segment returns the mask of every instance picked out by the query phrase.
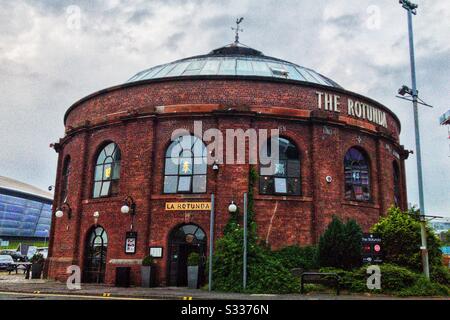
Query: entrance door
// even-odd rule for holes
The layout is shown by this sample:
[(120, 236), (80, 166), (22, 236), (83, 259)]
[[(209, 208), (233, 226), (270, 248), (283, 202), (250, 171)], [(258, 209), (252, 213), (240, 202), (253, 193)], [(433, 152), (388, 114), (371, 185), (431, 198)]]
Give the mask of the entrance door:
[(199, 270), (199, 281), (201, 286), (204, 282), (204, 270), (206, 259), (206, 237), (204, 231), (199, 226), (191, 224), (183, 225), (176, 228), (171, 232), (169, 240), (169, 257), (168, 255), (169, 262), (169, 285), (174, 286), (187, 286), (187, 261), (189, 254), (194, 252), (198, 253), (200, 257)]
[(107, 246), (108, 240), (106, 231), (102, 227), (98, 226), (93, 228), (87, 238), (85, 254), (84, 282), (91, 283), (103, 283), (104, 279), (106, 262)]

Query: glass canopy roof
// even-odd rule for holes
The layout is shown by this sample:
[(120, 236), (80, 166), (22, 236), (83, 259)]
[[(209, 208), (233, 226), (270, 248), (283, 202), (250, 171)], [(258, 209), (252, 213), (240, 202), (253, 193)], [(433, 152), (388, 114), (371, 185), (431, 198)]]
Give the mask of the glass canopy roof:
[(266, 56), (254, 49), (236, 43), (216, 49), (206, 55), (196, 56), (157, 66), (147, 69), (138, 73), (128, 80), (127, 83), (151, 79), (157, 79), (174, 77), (193, 76), (223, 75), (230, 76), (255, 76), (273, 78), (279, 78), (312, 83), (341, 88), (337, 83), (313, 70), (279, 59)]

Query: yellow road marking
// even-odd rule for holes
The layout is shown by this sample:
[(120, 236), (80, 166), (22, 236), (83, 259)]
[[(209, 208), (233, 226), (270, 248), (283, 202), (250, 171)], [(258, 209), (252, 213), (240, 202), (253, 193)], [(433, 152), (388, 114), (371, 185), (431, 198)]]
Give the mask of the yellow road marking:
[(192, 296), (185, 296), (184, 295), (183, 300), (192, 300)]
[(122, 297), (100, 296), (87, 295), (69, 294), (64, 294), (42, 293), (39, 292), (41, 291), (34, 291), (33, 293), (27, 292), (6, 292), (0, 291), (0, 294), (7, 295), (19, 295), (36, 296), (45, 297), (43, 296), (54, 297), (62, 297), (83, 298), (95, 299), (126, 300), (153, 300), (155, 299), (146, 298), (142, 298)]

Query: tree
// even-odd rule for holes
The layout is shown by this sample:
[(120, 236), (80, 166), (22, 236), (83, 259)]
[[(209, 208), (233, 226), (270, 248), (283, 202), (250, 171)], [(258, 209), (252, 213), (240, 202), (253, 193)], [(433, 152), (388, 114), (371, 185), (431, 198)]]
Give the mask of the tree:
[(450, 246), (450, 230), (447, 231), (442, 233), (441, 234), (441, 239), (444, 246)]
[(319, 265), (322, 267), (331, 267), (340, 268), (348, 270), (361, 266), (361, 245), (362, 231), (359, 225), (353, 219), (344, 224), (338, 217), (334, 216), (327, 229), (319, 239), (318, 254)]
[[(404, 212), (400, 209), (395, 207), (391, 207), (388, 212), (387, 216), (381, 219), (378, 223), (373, 226), (371, 231), (380, 235), (383, 242), (384, 262), (395, 264), (418, 271), (422, 270), (422, 264), (420, 248), (421, 244), (421, 228), (417, 212), (414, 210), (410, 212)], [(440, 241), (431, 229), (427, 225), (427, 243), (430, 265), (438, 266), (442, 264), (442, 254), (440, 250)]]

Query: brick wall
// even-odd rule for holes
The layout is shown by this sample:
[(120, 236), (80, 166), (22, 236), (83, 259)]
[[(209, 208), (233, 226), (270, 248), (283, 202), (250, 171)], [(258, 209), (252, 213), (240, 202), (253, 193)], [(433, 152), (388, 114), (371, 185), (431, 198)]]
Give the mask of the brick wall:
[[(227, 209), (232, 199), (242, 208), (242, 194), (247, 191), (249, 165), (221, 165), (217, 173), (208, 166), (206, 194), (188, 195), (163, 195), (164, 155), (174, 129), (183, 128), (193, 132), (193, 120), (202, 120), (203, 130), (216, 127), (222, 132), (232, 128), (280, 129), (280, 134), (297, 145), (301, 162), (301, 196), (261, 196), (255, 187), (255, 217), (260, 238), (274, 249), (293, 244), (306, 245), (315, 243), (334, 215), (356, 219), (366, 231), (382, 216), (393, 202), (393, 161), (398, 161), (401, 175), (402, 206), (406, 207), (404, 160), (395, 158), (393, 150), (402, 155), (403, 148), (398, 143), (399, 124), (388, 114), (388, 131), (363, 121), (355, 123), (337, 115), (315, 110), (315, 90), (290, 84), (260, 83), (240, 81), (185, 81), (162, 83), (126, 88), (98, 95), (80, 104), (69, 113), (66, 124), (67, 134), (58, 145), (59, 157), (55, 199), (60, 199), (62, 162), (69, 155), (72, 167), (69, 179), (69, 201), (73, 217), (53, 218), (48, 271), (49, 277), (65, 281), (65, 268), (73, 263), (84, 267), (85, 246), (86, 240), (94, 225), (93, 212), (99, 211), (98, 225), (104, 227), (108, 235), (106, 283), (114, 283), (116, 266), (132, 266), (132, 284), (139, 284), (140, 270), (137, 261), (147, 255), (149, 246), (163, 246), (164, 259), (157, 259), (159, 284), (166, 284), (169, 235), (174, 228), (185, 223), (197, 224), (209, 235), (209, 212), (195, 212), (165, 211), (165, 202), (188, 201), (209, 201), (211, 193), (215, 193), (215, 235), (220, 236), (229, 217)], [(354, 146), (363, 149), (368, 155), (370, 163), (371, 199), (368, 203), (344, 200), (343, 159), (348, 149)], [(122, 155), (118, 197), (92, 199), (94, 166), (99, 150), (109, 141), (117, 142)], [(131, 217), (120, 212), (123, 201), (128, 194), (133, 197), (138, 207), (133, 229), (138, 233), (137, 252), (131, 255), (124, 252), (125, 233), (130, 230)], [(183, 104), (178, 107), (154, 108), (156, 105)], [(326, 181), (327, 176), (333, 177), (331, 182)]]

